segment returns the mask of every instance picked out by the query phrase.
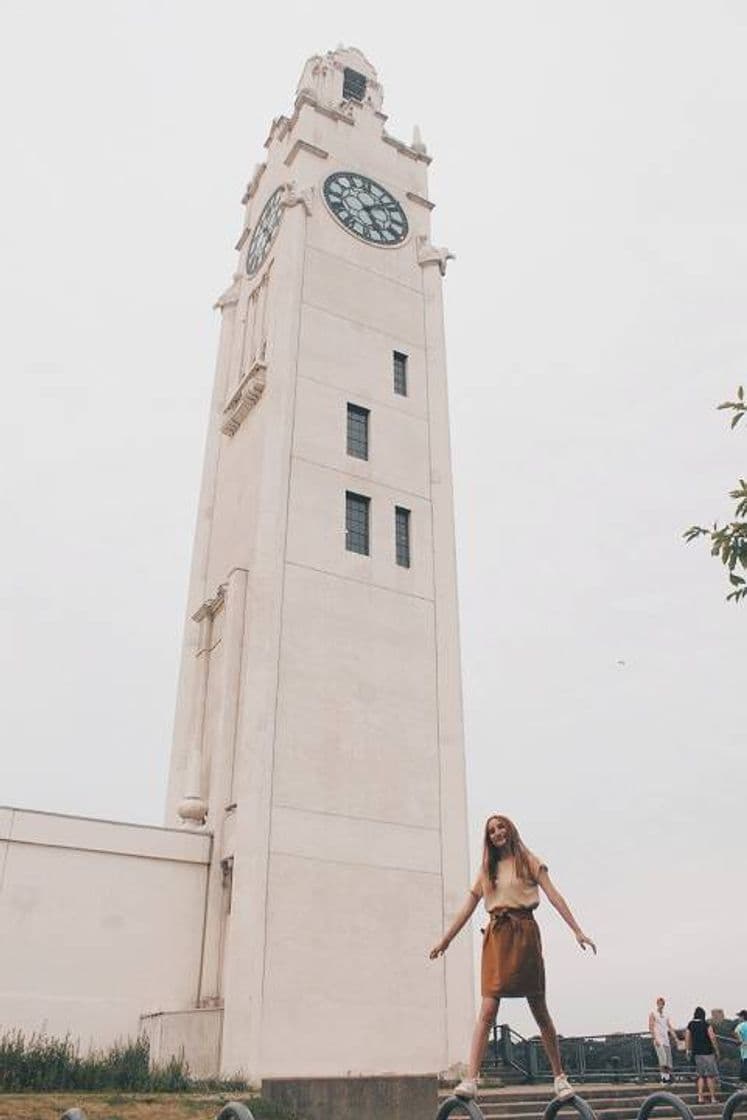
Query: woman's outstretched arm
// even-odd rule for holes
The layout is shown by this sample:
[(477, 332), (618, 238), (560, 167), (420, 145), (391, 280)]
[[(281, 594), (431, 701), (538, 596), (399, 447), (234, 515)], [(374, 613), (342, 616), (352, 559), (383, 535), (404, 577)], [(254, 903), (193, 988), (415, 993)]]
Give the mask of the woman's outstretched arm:
[(432, 961), (445, 952), (454, 937), (458, 934), (474, 912), (479, 900), (475, 894), (470, 891), (465, 902), (455, 917), (451, 925), (442, 938), (430, 951), (429, 957)]
[(587, 944), (596, 955), (596, 944), (581, 930), (565, 900), (550, 879), (547, 869), (541, 868), (537, 881), (548, 899), (553, 906), (572, 930), (580, 947), (585, 950)]

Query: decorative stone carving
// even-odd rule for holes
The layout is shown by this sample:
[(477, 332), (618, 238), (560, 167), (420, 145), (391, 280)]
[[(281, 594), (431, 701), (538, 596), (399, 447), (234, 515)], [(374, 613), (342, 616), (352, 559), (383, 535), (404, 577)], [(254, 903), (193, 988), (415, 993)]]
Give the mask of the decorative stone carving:
[(204, 705), (208, 660), (212, 647), (212, 623), (215, 616), (224, 606), (227, 584), (223, 583), (217, 588), (215, 596), (204, 601), (191, 617), (199, 625), (199, 633), (195, 658), (195, 672), (192, 720), (192, 739), (187, 761), (185, 780), (185, 793), (177, 808), (178, 815), (184, 825), (198, 829), (204, 827), (208, 811), (208, 803), (202, 788), (202, 742), (204, 715)]
[[(199, 623), (206, 619), (212, 619), (224, 604), (227, 583), (224, 582), (219, 585), (214, 596), (204, 601), (192, 616), (192, 620)], [(204, 651), (198, 649), (198, 655)]]
[(422, 137), (419, 126), (416, 124), (413, 130), (413, 135), (411, 143), (411, 148), (416, 152), (422, 155), (427, 155), (427, 149)]
[(431, 163), (431, 158), (426, 152), (418, 150), (391, 135), (384, 130), (382, 133), (382, 138), (385, 143), (389, 144), (402, 154), (414, 160), (429, 164)]
[(290, 166), (297, 156), (302, 152), (306, 152), (321, 159), (326, 159), (330, 156), (328, 151), (302, 139), (297, 139), (292, 147), (290, 151), (283, 161), (286, 166)]
[(186, 824), (191, 824), (199, 826), (204, 825), (208, 810), (208, 806), (206, 800), (202, 797), (198, 795), (187, 795), (179, 803), (177, 810), (180, 819)]
[(221, 309), (225, 307), (238, 302), (240, 295), (241, 274), (235, 274), (231, 285), (221, 294), (213, 305), (214, 309)]
[(435, 208), (435, 204), (426, 198), (412, 191), (407, 191), (406, 196), (409, 200), (431, 211)]
[(313, 187), (299, 189), (295, 181), (289, 181), (284, 186), (284, 194), (281, 201), (281, 205), (285, 207), (291, 207), (299, 204), (303, 206), (308, 216), (312, 214), (313, 194)]
[(356, 101), (355, 105), (363, 105), (377, 112), (381, 110), (383, 99), (383, 89), (375, 69), (358, 48), (339, 45), (335, 50), (323, 55), (312, 56), (306, 63), (297, 88), (297, 97), (303, 96), (317, 101), (321, 105), (348, 113), (349, 102), (342, 99), (343, 85), (343, 73), (346, 67), (356, 71), (366, 77), (366, 91), (362, 102)]
[(252, 177), (247, 185), (245, 192), (242, 198), (242, 204), (246, 204), (256, 192), (260, 179), (266, 168), (266, 163), (261, 162), (256, 164)]
[(417, 238), (417, 255), (418, 263), (421, 267), (433, 263), (437, 264), (442, 277), (446, 275), (447, 262), (456, 258), (454, 254), (447, 248), (433, 246), (424, 235)]
[(231, 437), (235, 434), (243, 420), (256, 405), (264, 391), (266, 380), (265, 344), (263, 343), (257, 356), (252, 362), (224, 408), (224, 418), (221, 424), (221, 432)]

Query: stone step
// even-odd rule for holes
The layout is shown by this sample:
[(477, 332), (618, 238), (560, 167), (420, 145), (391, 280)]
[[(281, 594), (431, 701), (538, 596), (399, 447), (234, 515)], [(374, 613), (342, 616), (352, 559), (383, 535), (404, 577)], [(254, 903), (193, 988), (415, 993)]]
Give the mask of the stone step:
[[(586, 1094), (597, 1098), (624, 1099), (631, 1097), (643, 1097), (665, 1088), (659, 1084), (651, 1085), (633, 1082), (610, 1085), (606, 1083), (585, 1081), (570, 1076), (574, 1084), (583, 1089)], [(528, 1084), (505, 1086), (482, 1078), (480, 1082), (482, 1090), (501, 1094), (506, 1100), (510, 1097), (516, 1100), (531, 1100), (533, 1095), (539, 1096), (546, 1095), (550, 1084), (550, 1080)], [(674, 1083), (671, 1088), (681, 1096), (696, 1096), (695, 1085), (691, 1082)]]
[[(552, 1095), (548, 1092), (544, 1097), (529, 1102), (504, 1100), (497, 1094), (481, 1092), (480, 1099), (491, 1106), (496, 1113), (513, 1120), (526, 1120), (542, 1111), (545, 1103), (550, 1100)], [(635, 1097), (612, 1099), (605, 1097), (594, 1098), (587, 1093), (584, 1086), (579, 1093), (590, 1105), (598, 1115), (608, 1116), (610, 1120), (614, 1117), (624, 1120), (628, 1117), (636, 1114), (647, 1094)], [(678, 1095), (698, 1117), (711, 1108), (708, 1104), (698, 1105), (695, 1096)], [(721, 1099), (726, 1101), (726, 1094)]]
[[(576, 1085), (580, 1095), (594, 1105), (595, 1109), (623, 1109), (637, 1105), (653, 1091), (641, 1093), (640, 1090), (628, 1093), (593, 1092), (591, 1085)], [(505, 1109), (517, 1114), (535, 1112), (538, 1102), (552, 1096), (549, 1083), (540, 1094), (529, 1099), (507, 1094), (499, 1088), (481, 1088), (481, 1097), (501, 1104)], [(696, 1105), (696, 1093), (688, 1088), (674, 1093), (688, 1104)]]
[[(478, 1104), (486, 1120), (527, 1120), (527, 1113), (518, 1114), (510, 1113), (497, 1109), (489, 1103), (479, 1098)], [(598, 1110), (588, 1101), (598, 1120), (635, 1120), (638, 1114), (638, 1108), (634, 1108), (622, 1110)], [(722, 1114), (722, 1104), (697, 1106), (690, 1109), (697, 1120), (719, 1120)], [(669, 1109), (661, 1105), (656, 1111), (655, 1115), (664, 1117), (678, 1115), (673, 1109)], [(531, 1116), (539, 1118), (543, 1115), (544, 1109), (539, 1109)], [(571, 1115), (570, 1108), (564, 1115)]]
[[(552, 1097), (550, 1084), (535, 1084), (518, 1087), (502, 1088), (491, 1086), (481, 1087), (478, 1103), (486, 1120), (540, 1120)], [(645, 1085), (603, 1085), (579, 1084), (579, 1094), (592, 1108), (598, 1120), (636, 1120), (642, 1102), (653, 1093), (661, 1090), (661, 1086), (656, 1083)], [(698, 1104), (694, 1085), (686, 1084), (672, 1086), (672, 1091), (684, 1101), (697, 1120), (720, 1120), (723, 1105), (730, 1093), (723, 1090), (719, 1095), (717, 1104)], [(656, 1110), (656, 1114), (665, 1117), (676, 1115), (675, 1111), (662, 1105)], [(451, 1094), (453, 1087), (441, 1087), (439, 1096), (443, 1099)]]
[[(641, 1101), (652, 1093), (664, 1089), (659, 1083), (618, 1083), (614, 1084), (574, 1081), (581, 1095), (590, 1101), (605, 1101), (612, 1102)], [(520, 1109), (532, 1109), (536, 1101), (549, 1098), (551, 1091), (549, 1080), (539, 1083), (505, 1086), (490, 1083), (483, 1080), (481, 1084), (481, 1095), (483, 1099), (492, 1098)], [(670, 1090), (687, 1101), (696, 1099), (696, 1090), (692, 1082), (675, 1083)], [(440, 1091), (442, 1097), (450, 1095), (452, 1086), (444, 1085)]]

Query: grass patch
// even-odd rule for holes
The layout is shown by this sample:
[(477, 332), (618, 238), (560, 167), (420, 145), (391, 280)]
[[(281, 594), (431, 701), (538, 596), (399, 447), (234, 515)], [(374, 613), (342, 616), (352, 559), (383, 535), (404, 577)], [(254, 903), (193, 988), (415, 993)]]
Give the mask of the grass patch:
[(42, 1034), (27, 1035), (21, 1030), (0, 1033), (0, 1093), (72, 1091), (81, 1092), (102, 1092), (114, 1090), (124, 1093), (175, 1093), (191, 1091), (208, 1095), (214, 1093), (235, 1095), (248, 1089), (247, 1083), (241, 1080), (194, 1080), (183, 1058), (173, 1058), (161, 1067), (151, 1063), (148, 1038), (144, 1036), (116, 1043), (107, 1049), (81, 1051), (79, 1042), (69, 1036), (58, 1038)]
[(241, 1101), (250, 1109), (256, 1120), (296, 1120), (290, 1113), (279, 1108), (275, 1103), (243, 1093), (221, 1094), (186, 1093), (164, 1094), (66, 1093), (52, 1093), (0, 1094), (0, 1120), (58, 1120), (67, 1109), (78, 1107), (84, 1111), (88, 1120), (214, 1120), (224, 1105), (230, 1100)]

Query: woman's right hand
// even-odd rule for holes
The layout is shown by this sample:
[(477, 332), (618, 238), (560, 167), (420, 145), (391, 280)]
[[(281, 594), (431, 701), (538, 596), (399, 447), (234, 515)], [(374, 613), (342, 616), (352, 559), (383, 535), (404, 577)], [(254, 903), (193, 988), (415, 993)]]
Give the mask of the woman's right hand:
[(450, 944), (449, 940), (444, 937), (432, 948), (429, 954), (429, 959), (434, 960), (444, 953)]

